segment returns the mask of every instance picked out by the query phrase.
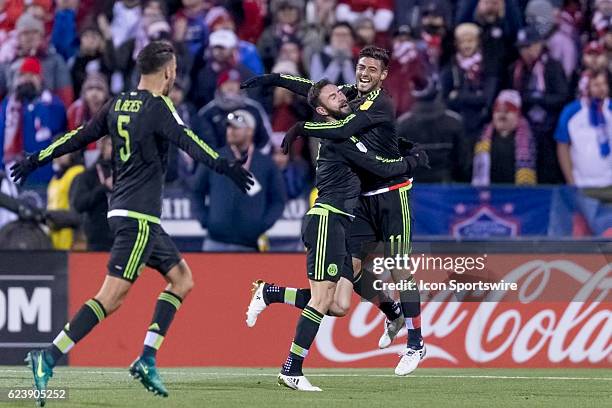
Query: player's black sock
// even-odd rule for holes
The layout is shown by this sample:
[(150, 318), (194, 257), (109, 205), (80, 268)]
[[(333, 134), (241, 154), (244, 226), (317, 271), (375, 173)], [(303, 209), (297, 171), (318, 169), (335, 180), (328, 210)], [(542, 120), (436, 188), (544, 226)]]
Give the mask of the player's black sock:
[(53, 342), (45, 351), (45, 357), (51, 366), (55, 366), (56, 362), (65, 354), (69, 352), (72, 347), (80, 340), (86, 336), (94, 327), (106, 317), (106, 312), (102, 304), (97, 300), (92, 298), (86, 302), (72, 319), (56, 337)]
[(418, 289), (410, 290), (400, 291), (400, 297), (402, 312), (405, 318), (405, 322), (408, 332), (407, 341), (408, 347), (414, 348), (418, 349), (422, 347), (423, 343), (421, 332), (420, 311), (421, 311), (420, 296)]
[(269, 284), (264, 284), (263, 296), (265, 304), (278, 303), (283, 303), (293, 305), (302, 310), (308, 303), (311, 297), (311, 293), (310, 289), (299, 289), (288, 287), (281, 287)]
[(304, 359), (307, 355), (310, 347), (314, 340), (318, 331), (323, 315), (310, 306), (306, 306), (303, 311), (299, 319), (294, 339), (291, 346), (289, 355), (281, 370), (282, 374), (289, 375), (303, 375), (302, 370), (302, 364)]
[(162, 343), (175, 315), (182, 303), (182, 298), (175, 294), (169, 291), (163, 291), (158, 298), (152, 320), (145, 337), (142, 358), (154, 359), (158, 350)]
[(398, 303), (393, 301), (384, 291), (376, 289), (374, 284), (375, 276), (371, 273), (363, 270), (354, 280), (353, 285), (354, 291), (364, 299), (377, 306), (386, 316), (388, 320), (392, 321), (400, 317), (401, 313), (401, 309)]

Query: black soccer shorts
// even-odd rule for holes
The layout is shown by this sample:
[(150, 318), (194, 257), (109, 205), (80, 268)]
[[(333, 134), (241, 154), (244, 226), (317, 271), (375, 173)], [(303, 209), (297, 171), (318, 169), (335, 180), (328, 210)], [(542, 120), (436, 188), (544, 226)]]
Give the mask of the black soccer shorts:
[[(400, 255), (409, 255), (411, 250), (411, 216), (409, 196), (410, 185), (378, 194), (360, 197), (354, 212), (355, 218), (350, 229), (349, 247), (351, 255), (362, 260), (380, 249), (379, 243), (383, 243), (385, 257)], [(379, 257), (384, 254), (374, 254)]]
[(153, 217), (146, 216), (138, 218), (130, 216), (113, 216), (108, 218), (110, 230), (115, 235), (108, 265), (108, 275), (118, 277), (133, 283), (138, 277), (142, 269), (146, 265), (165, 275), (176, 265), (180, 262), (182, 258), (176, 246), (170, 237)]
[(302, 239), (307, 251), (307, 275), (310, 280), (337, 282), (343, 276), (352, 281), (352, 268), (348, 246), (348, 238), (351, 221), (348, 216), (336, 213), (327, 209), (316, 206), (309, 210), (305, 217), (302, 229)]

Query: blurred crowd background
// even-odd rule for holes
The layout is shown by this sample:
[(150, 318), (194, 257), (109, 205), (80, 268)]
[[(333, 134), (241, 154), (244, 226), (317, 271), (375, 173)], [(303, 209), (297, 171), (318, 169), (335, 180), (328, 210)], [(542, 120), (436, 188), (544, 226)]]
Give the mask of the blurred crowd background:
[[(372, 44), (387, 48), (392, 56), (385, 88), (395, 102), (399, 136), (423, 144), (429, 155), (432, 169), (414, 174), (417, 183), (470, 183), (478, 187), (494, 184), (568, 184), (602, 191), (608, 198), (612, 184), (612, 105), (609, 100), (612, 47), (612, 0), (158, 0), (0, 0), (0, 160), (3, 169), (25, 153), (43, 149), (59, 135), (85, 124), (110, 96), (137, 86), (136, 55), (151, 40), (171, 41), (178, 53), (178, 77), (170, 96), (182, 118), (202, 139), (229, 158), (249, 153), (248, 168), (254, 173), (262, 191), (246, 200), (227, 192), (228, 181), (196, 164), (178, 149), (171, 152), (167, 185), (190, 190), (201, 205), (201, 222), (209, 233), (208, 250), (249, 250), (266, 245), (258, 238), (279, 219), (288, 200), (312, 195), (317, 142), (300, 140), (286, 157), (278, 147), (285, 131), (297, 121), (312, 118), (306, 101), (281, 88), (241, 91), (240, 82), (254, 75), (276, 72), (318, 80), (326, 77), (337, 84), (354, 83), (356, 55), (361, 47)], [(82, 152), (62, 157), (32, 175), (27, 186), (46, 186), (46, 210), (17, 205), (17, 211), (0, 210), (0, 227), (19, 217), (38, 219), (49, 226), (54, 248), (73, 248), (76, 228), (85, 235), (87, 249), (108, 249), (111, 242), (105, 220), (106, 196), (112, 188), (110, 141), (102, 139)], [(19, 191), (5, 175), (0, 177), (3, 196), (18, 197)], [(5, 241), (16, 237), (5, 231)]]

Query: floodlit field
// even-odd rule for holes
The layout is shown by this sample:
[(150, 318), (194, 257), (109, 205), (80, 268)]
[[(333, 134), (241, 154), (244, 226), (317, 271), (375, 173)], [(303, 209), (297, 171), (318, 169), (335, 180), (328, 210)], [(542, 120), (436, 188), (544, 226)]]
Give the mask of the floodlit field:
[[(392, 369), (314, 369), (305, 371), (312, 383), (324, 389), (322, 393), (308, 393), (292, 391), (276, 384), (277, 369), (269, 368), (254, 369), (234, 368), (169, 368), (160, 370), (170, 393), (170, 398), (163, 399), (146, 392), (139, 382), (132, 379), (124, 368), (57, 368), (49, 388), (69, 388), (68, 401), (48, 401), (46, 407), (191, 407), (291, 407), (346, 407), (523, 407), (527, 406), (565, 408), (578, 407), (612, 407), (612, 370), (591, 369), (419, 369), (411, 377), (399, 378), (393, 375)], [(23, 367), (0, 367), (0, 388), (28, 387), (31, 383), (30, 373)], [(0, 407), (36, 406), (33, 401), (23, 402), (0, 402)]]

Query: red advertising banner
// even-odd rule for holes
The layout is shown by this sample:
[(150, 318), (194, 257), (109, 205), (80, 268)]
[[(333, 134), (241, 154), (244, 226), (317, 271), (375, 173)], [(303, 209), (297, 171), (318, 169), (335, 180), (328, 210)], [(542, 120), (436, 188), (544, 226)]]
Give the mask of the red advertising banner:
[[(602, 254), (488, 254), (487, 265), (498, 278), (515, 279), (523, 290), (506, 297), (497, 292), (487, 301), (460, 302), (445, 292), (425, 293), (421, 319), (427, 350), (426, 367), (612, 367), (612, 264)], [(305, 273), (305, 256), (298, 254), (186, 254), (186, 259), (194, 273), (196, 287), (180, 309), (159, 353), (159, 363), (164, 366), (242, 366), (247, 367), (280, 366), (285, 358), (293, 336), (299, 311), (291, 305), (273, 304), (261, 314), (254, 329), (245, 325), (245, 312), (250, 299), (250, 285), (258, 277), (284, 286), (303, 287), (308, 284)], [(133, 287), (122, 307), (70, 352), (70, 364), (81, 366), (127, 366), (139, 353), (158, 293), (163, 290), (166, 282), (154, 271), (146, 269)], [(354, 296), (352, 312), (344, 318), (325, 317), (308, 358), (308, 367), (394, 367), (405, 342), (405, 329), (388, 349), (380, 350), (377, 346), (384, 318), (376, 309)], [(69, 302), (71, 315), (97, 291), (105, 276), (107, 254), (75, 254), (69, 256)]]

